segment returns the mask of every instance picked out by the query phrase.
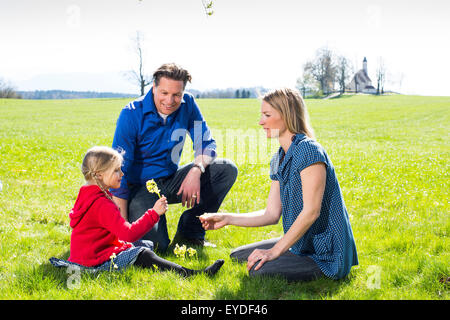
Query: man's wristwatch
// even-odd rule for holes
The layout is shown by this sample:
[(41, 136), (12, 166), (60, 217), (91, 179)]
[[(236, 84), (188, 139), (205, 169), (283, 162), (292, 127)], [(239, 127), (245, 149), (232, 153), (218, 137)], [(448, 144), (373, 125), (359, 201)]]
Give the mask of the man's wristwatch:
[(193, 167), (198, 167), (203, 175), (204, 171), (205, 173), (205, 169), (202, 163), (194, 163)]

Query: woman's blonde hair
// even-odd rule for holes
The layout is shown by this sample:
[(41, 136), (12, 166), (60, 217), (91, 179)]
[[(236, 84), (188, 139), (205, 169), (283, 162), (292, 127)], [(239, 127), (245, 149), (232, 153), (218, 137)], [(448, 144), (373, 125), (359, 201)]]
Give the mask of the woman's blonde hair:
[(309, 118), (305, 103), (299, 91), (288, 88), (280, 88), (266, 93), (261, 99), (269, 104), (280, 113), (286, 126), (289, 131), (295, 134), (302, 133), (311, 138), (315, 139), (314, 131), (313, 130), (309, 123)]

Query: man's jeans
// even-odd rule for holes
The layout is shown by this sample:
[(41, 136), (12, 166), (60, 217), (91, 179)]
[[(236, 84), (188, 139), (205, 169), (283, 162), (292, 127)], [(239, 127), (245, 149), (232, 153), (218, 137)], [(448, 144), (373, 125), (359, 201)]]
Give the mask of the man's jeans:
[[(217, 212), (222, 202), (237, 178), (238, 170), (236, 166), (232, 161), (225, 159), (216, 159), (211, 164), (206, 167), (205, 172), (201, 176), (200, 203), (191, 208), (184, 211), (180, 217), (178, 224), (177, 233), (188, 239), (204, 239), (205, 232), (198, 217), (206, 212)], [(158, 199), (158, 195), (154, 193), (149, 193), (145, 185), (135, 185), (130, 187), (130, 195), (128, 205), (128, 220), (131, 223), (139, 219), (147, 210), (152, 208)], [(167, 196), (168, 204), (181, 203), (182, 199), (182, 194), (178, 195), (177, 194), (182, 183), (187, 174), (194, 164), (191, 163), (181, 167), (172, 175), (167, 177), (155, 179), (161, 195)], [(162, 215), (159, 221), (142, 239), (151, 240), (158, 251), (162, 252), (166, 251), (170, 243), (167, 227), (166, 216)], [(171, 214), (169, 209), (168, 214)]]

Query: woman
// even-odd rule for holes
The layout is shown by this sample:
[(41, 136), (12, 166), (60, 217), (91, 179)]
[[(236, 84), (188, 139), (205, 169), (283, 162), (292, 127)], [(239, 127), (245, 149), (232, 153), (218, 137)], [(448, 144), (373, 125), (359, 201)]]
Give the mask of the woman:
[(200, 217), (203, 227), (207, 230), (215, 230), (227, 225), (254, 227), (276, 224), (282, 215), (284, 235), (280, 238), (267, 240), (237, 248), (230, 255), (241, 262), (246, 261), (250, 276), (259, 275), (280, 275), (289, 280), (311, 280), (324, 275), (333, 279), (343, 278), (349, 273), (352, 266), (358, 264), (356, 248), (348, 216), (334, 168), (323, 147), (315, 140), (313, 131), (308, 122), (307, 111), (303, 100), (298, 91), (285, 88), (269, 92), (262, 99), (260, 124), (266, 132), (267, 138), (279, 138), (280, 148), (271, 161), (270, 168), (271, 185), (266, 210), (244, 214), (206, 214)]

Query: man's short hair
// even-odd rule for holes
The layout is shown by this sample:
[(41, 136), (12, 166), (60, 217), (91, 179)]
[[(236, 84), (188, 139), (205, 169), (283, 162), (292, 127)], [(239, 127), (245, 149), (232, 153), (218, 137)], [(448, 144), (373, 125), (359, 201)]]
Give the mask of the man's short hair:
[(185, 88), (188, 81), (191, 82), (192, 77), (191, 76), (189, 72), (181, 67), (174, 63), (166, 63), (168, 64), (164, 64), (155, 71), (153, 75), (153, 82), (155, 86), (159, 86), (159, 81), (161, 77), (165, 77), (169, 79), (180, 81), (183, 81)]

